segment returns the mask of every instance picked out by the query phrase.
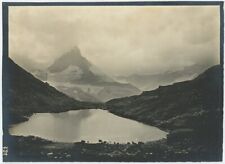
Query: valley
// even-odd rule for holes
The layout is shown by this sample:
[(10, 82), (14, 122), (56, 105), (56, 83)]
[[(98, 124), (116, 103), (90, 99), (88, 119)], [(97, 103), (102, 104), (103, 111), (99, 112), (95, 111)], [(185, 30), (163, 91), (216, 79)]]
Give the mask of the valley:
[[(10, 156), (4, 158), (5, 161), (12, 161), (16, 160), (23, 161), (37, 160), (46, 161), (112, 161), (206, 161), (217, 161), (222, 159), (222, 149), (222, 84), (221, 65), (213, 66), (192, 80), (181, 82), (166, 86), (161, 86), (153, 91), (146, 91), (139, 95), (113, 99), (103, 103), (78, 101), (67, 95), (60, 92), (45, 82), (39, 80), (16, 64), (10, 59), (6, 59), (3, 68), (5, 71), (3, 83), (3, 109), (4, 127), (4, 145), (9, 147), (9, 150), (21, 150), (12, 152)], [(68, 144), (44, 140), (37, 137), (10, 136), (8, 131), (8, 127), (19, 122), (27, 121), (30, 116), (35, 113), (57, 113), (82, 109), (103, 109), (121, 117), (127, 118), (141, 122), (161, 129), (169, 132), (166, 139), (144, 143), (140, 142), (128, 143), (108, 143), (105, 141), (100, 141), (103, 143), (87, 143), (87, 141), (76, 142)]]

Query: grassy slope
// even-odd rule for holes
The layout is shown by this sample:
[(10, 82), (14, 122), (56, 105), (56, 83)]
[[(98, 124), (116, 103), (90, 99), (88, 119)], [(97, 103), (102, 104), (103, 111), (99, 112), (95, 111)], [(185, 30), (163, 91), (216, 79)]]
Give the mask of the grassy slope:
[(183, 118), (189, 115), (197, 115), (201, 113), (207, 112), (222, 111), (222, 76), (220, 66), (214, 66), (206, 71), (195, 79), (190, 81), (179, 82), (172, 85), (166, 86), (162, 86), (155, 90), (143, 92), (141, 95), (122, 98), (109, 101), (106, 104), (107, 109), (114, 113), (143, 122), (167, 129), (171, 129), (176, 128), (187, 126), (186, 123), (179, 122), (181, 117)]
[(222, 121), (223, 117), (222, 104), (222, 67), (218, 65), (210, 68), (193, 80), (172, 84), (174, 85), (160, 87), (156, 90), (144, 92), (141, 95), (112, 100), (106, 103), (106, 108), (111, 112), (118, 115), (140, 121), (148, 124), (153, 125), (165, 130), (169, 130), (171, 132), (168, 136), (168, 142), (187, 142), (185, 141), (192, 142), (197, 148), (200, 144), (204, 149), (204, 151), (210, 151), (219, 158), (221, 158), (222, 152)]

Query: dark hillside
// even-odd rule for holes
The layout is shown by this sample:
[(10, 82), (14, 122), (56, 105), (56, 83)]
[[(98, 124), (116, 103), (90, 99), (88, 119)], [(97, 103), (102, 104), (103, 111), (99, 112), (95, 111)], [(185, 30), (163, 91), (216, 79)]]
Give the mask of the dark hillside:
[(196, 149), (201, 144), (203, 151), (210, 151), (215, 158), (222, 158), (222, 125), (223, 121), (222, 98), (222, 69), (220, 65), (218, 65), (210, 68), (193, 80), (176, 83), (168, 86), (161, 86), (157, 89), (152, 91), (147, 91), (138, 96), (134, 96), (118, 99), (111, 100), (106, 103), (106, 108), (113, 113), (118, 115), (136, 120), (159, 127), (162, 129), (171, 131), (168, 137), (168, 142), (176, 142), (181, 140), (183, 144), (185, 139), (195, 143)]
[(98, 104), (91, 103), (81, 102), (69, 97), (58, 91), (53, 87), (52, 87), (47, 83), (42, 82), (20, 67), (16, 64), (10, 59), (4, 60), (3, 71), (3, 101), (4, 123), (12, 123), (23, 120), (26, 120), (25, 116), (28, 116), (36, 112), (60, 112), (74, 109), (87, 108), (93, 108)]
[(166, 129), (171, 129), (176, 128), (180, 126), (184, 126), (184, 124), (178, 123), (178, 117), (179, 117), (191, 114), (198, 114), (203, 112), (218, 111), (222, 111), (222, 76), (220, 66), (214, 66), (203, 73), (193, 80), (176, 83), (172, 85), (166, 86), (161, 86), (157, 89), (152, 91), (144, 91), (141, 95), (122, 98), (120, 99), (115, 99), (107, 102), (107, 107), (111, 112), (116, 113), (147, 123), (163, 127), (167, 125)]

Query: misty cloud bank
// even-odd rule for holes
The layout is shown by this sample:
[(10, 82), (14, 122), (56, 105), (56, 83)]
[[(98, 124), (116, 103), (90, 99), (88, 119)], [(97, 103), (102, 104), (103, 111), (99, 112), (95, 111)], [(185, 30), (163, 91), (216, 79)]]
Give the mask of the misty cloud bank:
[(19, 64), (29, 69), (33, 67), (38, 68), (43, 68), (47, 67), (57, 58), (75, 46), (79, 46), (81, 50), (82, 55), (107, 73), (114, 75), (122, 75), (138, 73), (156, 73), (180, 69), (195, 64), (203, 64), (209, 66), (219, 63), (219, 51), (220, 47), (219, 34), (220, 23), (219, 16), (219, 7), (205, 6), (200, 6), (196, 7), (192, 6), (186, 7), (182, 6), (176, 7), (158, 7), (154, 6), (150, 7), (130, 7), (111, 7), (107, 6), (101, 7), (84, 7), (63, 7), (9, 7), (9, 56)]

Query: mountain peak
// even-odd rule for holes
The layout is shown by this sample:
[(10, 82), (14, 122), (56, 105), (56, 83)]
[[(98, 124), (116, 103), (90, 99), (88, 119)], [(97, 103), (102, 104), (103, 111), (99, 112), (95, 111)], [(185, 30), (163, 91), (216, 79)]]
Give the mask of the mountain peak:
[(76, 54), (80, 54), (81, 56), (81, 52), (78, 46), (74, 46), (70, 51), (71, 53)]
[(74, 47), (65, 53), (59, 58), (60, 60), (63, 59), (67, 58), (69, 60), (73, 60), (71, 61), (76, 60), (85, 60), (87, 59), (83, 57), (79, 48), (80, 47), (75, 46)]
[(61, 72), (62, 71), (71, 65), (75, 65), (80, 67), (84, 69), (89, 69), (87, 68), (91, 65), (87, 59), (81, 55), (81, 53), (80, 49), (76, 46), (73, 47), (73, 48), (62, 55), (62, 56), (55, 60), (55, 61), (48, 69), (49, 71), (53, 73), (57, 72)]

